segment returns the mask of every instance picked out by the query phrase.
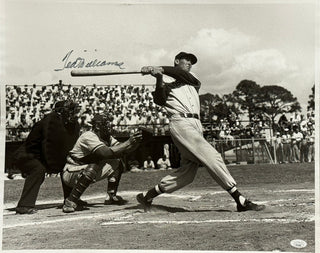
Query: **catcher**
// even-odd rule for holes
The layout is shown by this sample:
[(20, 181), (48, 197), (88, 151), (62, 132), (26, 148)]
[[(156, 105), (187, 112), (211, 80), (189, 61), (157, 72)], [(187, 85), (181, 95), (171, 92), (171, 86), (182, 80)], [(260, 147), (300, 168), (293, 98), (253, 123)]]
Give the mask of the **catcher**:
[[(16, 208), (16, 214), (32, 214), (36, 213), (35, 203), (41, 186), (45, 178), (45, 173), (52, 173), (54, 174), (61, 173), (65, 164), (67, 155), (73, 146), (79, 136), (80, 127), (77, 121), (78, 107), (79, 105), (69, 100), (67, 101), (60, 101), (55, 104), (54, 109), (41, 120), (34, 125), (26, 140), (15, 153), (14, 165), (21, 171), (22, 175), (26, 178), (20, 199)], [(72, 190), (62, 183), (65, 198)]]
[(67, 157), (67, 162), (63, 170), (62, 177), (63, 182), (68, 186), (73, 188), (70, 194), (65, 200), (63, 207), (63, 212), (70, 213), (77, 210), (77, 204), (81, 196), (90, 184), (108, 178), (107, 196), (104, 204), (107, 205), (111, 204), (122, 205), (127, 202), (121, 197), (116, 195), (122, 172), (124, 168), (121, 158), (122, 156), (135, 150), (140, 144), (142, 140), (142, 135), (141, 131), (135, 133), (126, 141), (122, 143), (118, 142), (115, 138), (111, 136), (112, 124), (111, 126), (112, 119), (109, 115), (95, 114), (91, 122), (92, 130), (84, 132), (79, 138)]

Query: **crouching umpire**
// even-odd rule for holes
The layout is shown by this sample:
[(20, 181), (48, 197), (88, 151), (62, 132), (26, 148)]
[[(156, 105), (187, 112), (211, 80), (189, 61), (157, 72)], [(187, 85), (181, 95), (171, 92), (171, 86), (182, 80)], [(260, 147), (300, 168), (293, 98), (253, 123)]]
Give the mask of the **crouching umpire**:
[[(80, 127), (77, 121), (77, 115), (79, 111), (79, 105), (69, 100), (67, 101), (60, 101), (56, 103), (52, 111), (34, 125), (25, 142), (19, 148), (16, 152), (14, 158), (14, 164), (21, 172), (24, 177), (26, 177), (21, 196), (16, 209), (16, 214), (31, 214), (36, 213), (35, 203), (41, 186), (45, 178), (45, 173), (60, 173), (65, 165), (68, 152), (70, 151), (79, 136)], [(65, 197), (70, 193), (71, 189), (62, 183)]]
[(135, 150), (140, 144), (142, 140), (142, 132), (135, 132), (127, 141), (121, 143), (111, 136), (112, 126), (112, 116), (101, 114), (95, 114), (91, 122), (92, 130), (84, 132), (79, 138), (67, 157), (67, 162), (63, 170), (62, 179), (65, 184), (73, 188), (70, 194), (65, 200), (62, 212), (69, 213), (76, 211), (78, 206), (77, 204), (81, 196), (90, 184), (106, 178), (108, 182), (107, 193), (107, 197), (104, 203), (105, 205), (112, 204), (120, 205), (125, 203), (124, 199), (116, 195), (121, 175), (123, 171), (123, 163), (121, 159), (122, 156)]

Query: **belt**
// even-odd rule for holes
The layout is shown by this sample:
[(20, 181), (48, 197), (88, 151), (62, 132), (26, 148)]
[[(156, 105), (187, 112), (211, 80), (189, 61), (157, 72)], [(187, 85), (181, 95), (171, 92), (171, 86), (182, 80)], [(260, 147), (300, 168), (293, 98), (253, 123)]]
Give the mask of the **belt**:
[(199, 115), (198, 114), (190, 113), (179, 113), (180, 116), (186, 118), (192, 118), (199, 119)]

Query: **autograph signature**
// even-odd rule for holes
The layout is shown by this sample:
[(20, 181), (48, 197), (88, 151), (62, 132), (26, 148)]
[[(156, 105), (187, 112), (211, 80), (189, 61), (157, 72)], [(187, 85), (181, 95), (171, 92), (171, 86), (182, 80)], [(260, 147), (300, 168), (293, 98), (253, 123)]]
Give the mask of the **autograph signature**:
[(111, 65), (119, 67), (121, 69), (126, 69), (123, 67), (124, 63), (125, 62), (117, 62), (119, 61), (112, 62), (108, 62), (105, 60), (97, 60), (97, 59), (87, 62), (85, 58), (79, 57), (78, 57), (73, 61), (69, 61), (69, 58), (73, 52), (73, 50), (72, 50), (68, 52), (62, 60), (63, 64), (63, 67), (58, 69), (54, 69), (55, 71), (59, 71), (63, 70), (67, 68), (91, 68), (104, 66), (109, 65)]

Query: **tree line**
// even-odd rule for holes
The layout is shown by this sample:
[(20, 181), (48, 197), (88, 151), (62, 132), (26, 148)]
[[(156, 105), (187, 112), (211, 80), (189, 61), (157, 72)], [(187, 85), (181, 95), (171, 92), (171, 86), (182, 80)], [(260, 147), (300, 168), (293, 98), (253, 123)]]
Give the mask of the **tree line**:
[[(200, 95), (201, 111), (202, 121), (208, 123), (217, 123), (224, 119), (228, 119), (229, 123), (232, 123), (239, 119), (239, 115), (247, 115), (249, 122), (251, 122), (257, 119), (270, 122), (272, 127), (274, 127), (276, 117), (285, 113), (301, 112), (301, 107), (296, 97), (288, 90), (283, 87), (275, 85), (268, 85), (262, 86), (251, 80), (242, 80), (236, 87), (234, 91), (229, 94), (225, 94), (221, 96), (208, 93), (206, 94)], [(308, 110), (314, 110), (315, 104), (314, 100), (315, 96), (315, 86), (314, 84), (311, 90), (311, 95), (309, 95)]]

